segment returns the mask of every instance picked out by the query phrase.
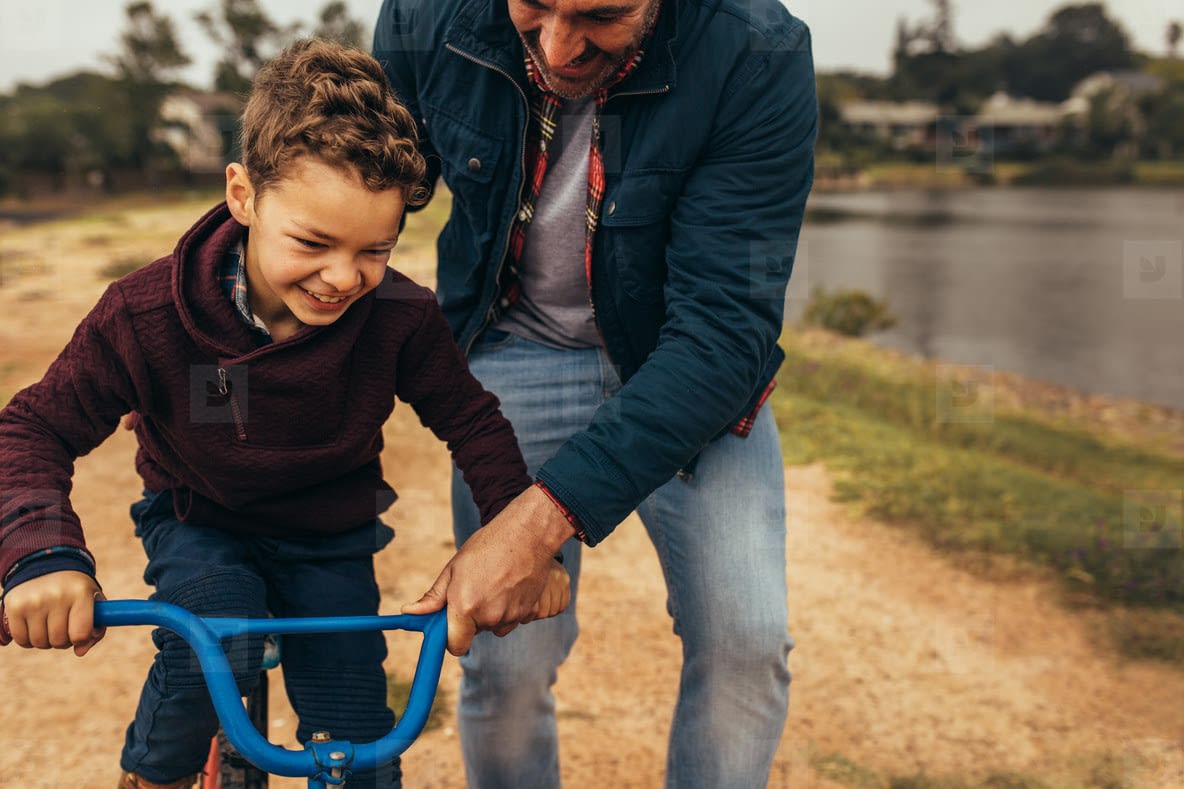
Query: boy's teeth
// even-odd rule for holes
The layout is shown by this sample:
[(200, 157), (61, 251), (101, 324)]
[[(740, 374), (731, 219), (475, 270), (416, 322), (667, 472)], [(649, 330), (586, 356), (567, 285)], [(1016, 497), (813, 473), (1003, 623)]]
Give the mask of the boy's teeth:
[(307, 292), (316, 299), (324, 303), (338, 303), (344, 300), (346, 297), (329, 297), (314, 293), (310, 291), (305, 291)]

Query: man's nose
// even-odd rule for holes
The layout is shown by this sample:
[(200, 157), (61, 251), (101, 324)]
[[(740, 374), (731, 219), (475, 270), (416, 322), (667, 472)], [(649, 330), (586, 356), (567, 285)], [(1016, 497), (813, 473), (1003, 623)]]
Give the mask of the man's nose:
[(574, 26), (559, 20), (554, 20), (542, 26), (539, 33), (539, 45), (548, 66), (555, 68), (562, 68), (584, 53), (585, 47), (583, 39)]

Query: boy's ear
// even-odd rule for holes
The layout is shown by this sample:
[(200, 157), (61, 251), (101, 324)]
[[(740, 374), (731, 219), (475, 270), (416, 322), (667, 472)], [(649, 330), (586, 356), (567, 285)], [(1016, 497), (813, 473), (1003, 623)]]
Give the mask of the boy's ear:
[(245, 167), (241, 164), (236, 162), (228, 165), (226, 171), (226, 202), (233, 217), (243, 226), (249, 227), (254, 214), (254, 202), (255, 192)]

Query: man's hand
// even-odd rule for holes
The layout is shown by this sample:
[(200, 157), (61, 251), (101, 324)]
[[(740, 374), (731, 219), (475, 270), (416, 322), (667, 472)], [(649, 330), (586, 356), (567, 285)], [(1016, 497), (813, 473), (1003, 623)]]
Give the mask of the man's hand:
[(491, 522), (474, 533), (446, 565), (431, 587), (417, 602), (404, 606), (402, 612), (410, 614), (424, 614), (448, 607), (448, 650), (455, 656), (466, 654), (477, 632), (488, 630), (501, 637), (520, 624), (540, 617), (540, 596), (552, 575), (555, 552), (574, 532), (572, 526), (545, 493), (533, 485), (518, 496)]
[(96, 629), (94, 625), (94, 601), (105, 598), (95, 580), (85, 573), (74, 571), (59, 571), (35, 578), (16, 587), (5, 595), (0, 628), (18, 645), (26, 648), (49, 649), (64, 649), (73, 647), (75, 654), (81, 658), (105, 635), (105, 629)]

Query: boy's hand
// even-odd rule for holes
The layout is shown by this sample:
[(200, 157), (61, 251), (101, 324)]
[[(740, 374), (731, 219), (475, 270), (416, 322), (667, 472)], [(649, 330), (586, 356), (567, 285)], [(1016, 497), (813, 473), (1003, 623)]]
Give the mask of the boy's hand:
[(532, 619), (543, 619), (555, 616), (565, 611), (570, 603), (571, 591), (571, 583), (569, 575), (563, 565), (557, 561), (553, 560), (541, 595), (538, 602), (532, 612)]
[(105, 598), (95, 580), (85, 573), (74, 571), (60, 571), (38, 577), (21, 584), (5, 595), (3, 606), (3, 628), (18, 645), (25, 648), (60, 649), (73, 648), (76, 655), (83, 656), (105, 635), (105, 629), (96, 629), (94, 625), (94, 601)]

